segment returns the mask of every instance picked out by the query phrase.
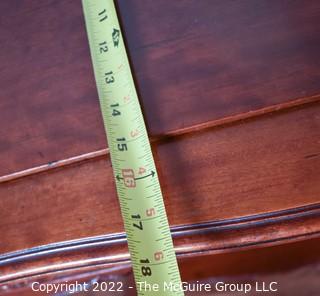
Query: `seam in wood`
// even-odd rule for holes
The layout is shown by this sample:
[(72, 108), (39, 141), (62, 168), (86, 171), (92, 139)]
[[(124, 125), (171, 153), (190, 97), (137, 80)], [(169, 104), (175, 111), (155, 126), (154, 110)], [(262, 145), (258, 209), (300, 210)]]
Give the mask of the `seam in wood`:
[[(149, 139), (151, 143), (159, 142), (168, 139), (183, 136), (191, 133), (203, 131), (211, 128), (225, 125), (265, 115), (271, 113), (282, 111), (296, 107), (317, 102), (320, 102), (320, 94), (304, 98), (300, 98), (292, 101), (270, 106), (256, 110), (238, 114), (206, 122), (175, 130), (170, 131), (161, 135), (156, 135)], [(109, 154), (109, 148), (99, 150), (87, 153), (61, 160), (51, 162), (35, 167), (1, 176), (0, 179), (0, 184), (43, 172), (62, 167), (68, 166), (73, 164), (95, 159)]]

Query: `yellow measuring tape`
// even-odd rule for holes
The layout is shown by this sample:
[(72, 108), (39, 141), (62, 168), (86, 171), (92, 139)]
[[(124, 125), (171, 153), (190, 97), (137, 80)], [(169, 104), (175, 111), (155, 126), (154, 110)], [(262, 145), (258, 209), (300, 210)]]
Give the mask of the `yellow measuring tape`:
[(112, 165), (130, 252), (138, 295), (183, 295), (180, 277), (162, 195), (147, 133), (136, 91), (127, 55), (113, 0), (82, 0), (92, 60), (101, 108), (111, 156)]

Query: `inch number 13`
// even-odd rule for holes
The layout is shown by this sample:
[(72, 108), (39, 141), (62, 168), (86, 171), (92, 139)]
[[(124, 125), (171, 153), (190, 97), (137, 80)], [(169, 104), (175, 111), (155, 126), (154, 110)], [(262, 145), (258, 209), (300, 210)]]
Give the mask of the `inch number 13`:
[(115, 79), (114, 80), (113, 72), (111, 71), (107, 72), (105, 74), (105, 81), (107, 84), (114, 83)]

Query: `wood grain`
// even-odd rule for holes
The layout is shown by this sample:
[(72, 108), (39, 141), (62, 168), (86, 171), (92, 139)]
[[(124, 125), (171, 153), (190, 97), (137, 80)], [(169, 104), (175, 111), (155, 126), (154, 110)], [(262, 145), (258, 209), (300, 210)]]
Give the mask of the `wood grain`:
[[(146, 0), (117, 0), (117, 5), (148, 129), (164, 195), (166, 207), (183, 278), (191, 280), (213, 276), (237, 276), (297, 268), (320, 261), (318, 249), (320, 233), (320, 83), (319, 58), (320, 6), (318, 1), (262, 0), (225, 1), (207, 0), (156, 1)], [(3, 0), (0, 4), (0, 35), (2, 39), (0, 57), (0, 156), (0, 283), (0, 292), (22, 293), (33, 278), (56, 282), (66, 278), (98, 276), (113, 270), (132, 282), (129, 266), (129, 258), (95, 87), (80, 0), (53, 1)]]
[[(153, 149), (158, 167), (169, 220), (171, 226), (221, 220), (297, 207), (319, 202), (320, 184), (319, 180), (320, 162), (320, 103), (314, 103), (308, 107), (268, 115), (221, 128), (215, 128), (175, 139), (171, 139), (154, 145)], [(122, 232), (123, 228), (109, 159), (101, 157), (89, 161), (4, 183), (0, 187), (0, 206), (1, 218), (0, 231), (3, 235), (0, 244), (0, 252), (2, 253), (50, 243), (110, 233)]]
[(94, 80), (81, 5), (81, 1), (50, 1), (5, 0), (0, 2), (1, 19), (0, 34), (2, 41), (0, 59), (1, 66), (0, 75), (0, 126), (0, 152), (1, 156), (0, 175), (13, 172), (103, 148), (106, 144)]
[(307, 6), (304, 1), (250, 0), (239, 1), (191, 0), (178, 1), (164, 0), (155, 2), (142, 0), (132, 1), (118, 0), (119, 10), (122, 17), (128, 44), (145, 112), (151, 135), (160, 134), (172, 129), (182, 128), (207, 121), (264, 107), (319, 93), (320, 42), (318, 36), (320, 29), (319, 17), (320, 9), (318, 1), (309, 1)]
[[(300, 241), (308, 243), (311, 238), (320, 238), (320, 204), (310, 206), (291, 209), (260, 215), (255, 215), (232, 219), (180, 226), (171, 227), (175, 250), (180, 262), (183, 262), (183, 258), (194, 258), (195, 263), (199, 256), (208, 255), (225, 254), (226, 257), (232, 257), (232, 253), (246, 250), (268, 248), (277, 245), (286, 245)], [(66, 241), (27, 249), (0, 255), (0, 283), (6, 283), (43, 274), (60, 273), (68, 274), (69, 271), (76, 272), (92, 271), (100, 267), (106, 269), (117, 267), (123, 267), (130, 264), (125, 233), (117, 234), (102, 235), (94, 238), (84, 238), (80, 240)], [(214, 268), (208, 268), (202, 269), (200, 264), (199, 271), (189, 270), (184, 271), (192, 280), (192, 274), (200, 273), (203, 275), (215, 275)], [(314, 253), (309, 249), (311, 257), (320, 259), (318, 253)], [(299, 265), (298, 261), (290, 263), (286, 263), (287, 267)], [(234, 266), (232, 273), (241, 270), (242, 266)], [(273, 261), (266, 266), (260, 267), (264, 270), (273, 265)]]
[[(319, 3), (314, 0), (309, 1), (307, 6), (304, 1), (258, 1), (250, 0), (233, 2), (205, 0), (201, 1), (189, 0), (174, 2), (167, 0), (155, 1), (125, 1), (119, 0), (118, 4), (146, 119), (151, 136), (158, 136), (166, 132), (225, 117), (243, 113), (313, 95), (319, 93), (319, 58), (320, 44), (318, 36), (319, 28)], [(93, 77), (80, 0), (52, 1), (2, 0), (0, 4), (1, 18), (0, 36), (4, 39), (0, 55), (0, 113), (0, 152), (2, 157), (0, 176), (105, 148), (106, 144)]]

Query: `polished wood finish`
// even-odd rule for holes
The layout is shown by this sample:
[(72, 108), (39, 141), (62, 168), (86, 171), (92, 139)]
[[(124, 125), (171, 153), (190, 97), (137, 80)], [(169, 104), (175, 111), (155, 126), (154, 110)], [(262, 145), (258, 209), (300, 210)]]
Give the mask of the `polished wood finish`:
[[(189, 224), (227, 219), (288, 209), (319, 202), (320, 186), (318, 173), (320, 169), (319, 144), (320, 132), (320, 103), (314, 103), (309, 106), (259, 118), (219, 128), (210, 129), (202, 132), (167, 140), (154, 145), (154, 155), (157, 162), (169, 220), (171, 225)], [(3, 211), (0, 228), (0, 232), (5, 234), (0, 244), (1, 252), (8, 252), (50, 243), (109, 233), (115, 233), (123, 231), (121, 216), (118, 204), (109, 156), (105, 156), (85, 162), (51, 170), (2, 184), (0, 188), (0, 204)], [(47, 223), (38, 223), (44, 219)], [(22, 193), (28, 198), (21, 198)]]
[(246, 112), (302, 97), (318, 94), (320, 89), (319, 83), (320, 75), (319, 71), (320, 61), (318, 57), (320, 46), (318, 35), (320, 29), (319, 16), (319, 5), (317, 1), (309, 1), (307, 6), (304, 1), (276, 0), (264, 0), (260, 1), (250, 0), (239, 1), (191, 0), (178, 1), (164, 0), (155, 2), (142, 0), (133, 1), (119, 0), (120, 13), (122, 17), (143, 106), (151, 134), (161, 134), (172, 129), (176, 129), (235, 114)]
[[(318, 237), (320, 230), (319, 216), (320, 212), (320, 205), (310, 206), (264, 215), (247, 216), (242, 218), (206, 223), (172, 227), (171, 229), (178, 258), (187, 258), (200, 255), (212, 255), (237, 252), (241, 254), (243, 250), (269, 247), (275, 245), (280, 245)], [(6, 282), (45, 273), (52, 273), (56, 272), (63, 273), (73, 270), (81, 272), (98, 269), (98, 267), (109, 268), (120, 265), (129, 264), (129, 256), (126, 241), (124, 234), (114, 234), (70, 241), (32, 248), (26, 250), (5, 254), (1, 258), (3, 276), (0, 276), (0, 281)], [(200, 271), (195, 272), (195, 267), (184, 271), (188, 279), (192, 279), (192, 275), (197, 275)], [(209, 269), (203, 269), (202, 274), (210, 275), (215, 266)], [(269, 265), (273, 264), (273, 260), (267, 265), (261, 266), (261, 270), (267, 270)], [(311, 252), (312, 258), (318, 258), (318, 253)], [(240, 270), (236, 263), (232, 270)], [(293, 260), (292, 265), (298, 264), (299, 261)], [(203, 265), (199, 265), (200, 270)]]
[[(188, 126), (318, 94), (320, 89), (319, 59), (320, 45), (317, 37), (320, 25), (318, 21), (319, 14), (318, 1), (310, 0), (306, 6), (304, 1), (248, 0), (237, 2), (204, 0), (172, 1), (168, 0), (154, 1), (125, 1), (117, 1), (122, 19), (142, 105), (151, 136), (157, 135)], [(1, 127), (0, 148), (2, 159), (0, 175), (6, 174), (104, 148), (106, 144), (91, 65), (80, 0), (49, 1), (5, 0), (0, 3), (2, 25), (0, 34), (5, 41), (1, 48), (0, 60), (1, 64), (0, 81), (2, 86), (0, 90)]]
[[(118, 0), (117, 5), (123, 28), (159, 174), (183, 280), (195, 280), (210, 277), (282, 272), (311, 266), (320, 261), (317, 250), (320, 234), (320, 59), (319, 25), (320, 7), (318, 1), (261, 0), (230, 1), (194, 0), (172, 1)], [(88, 279), (104, 274), (114, 273), (132, 282), (127, 248), (93, 76), (80, 1), (47, 1), (5, 0), (0, 2), (1, 19), (0, 34), (4, 41), (0, 53), (1, 68), (0, 75), (0, 155), (0, 293), (23, 293), (33, 279), (39, 278), (44, 282), (82, 277)]]
[(1, 66), (0, 79), (0, 108), (1, 112), (0, 121), (1, 128), (0, 135), (0, 148), (1, 158), (0, 175), (11, 173), (32, 167), (95, 150), (105, 147), (106, 143), (99, 107), (83, 17), (81, 1), (50, 1), (6, 0), (0, 2), (1, 20), (0, 33), (2, 40), (0, 59)]
[[(274, 246), (266, 248), (254, 248), (238, 252), (209, 254), (201, 254), (194, 256), (188, 256), (182, 257), (178, 255), (181, 273), (184, 280), (193, 283), (196, 275), (197, 281), (208, 283), (213, 285), (218, 281), (223, 281), (227, 283), (241, 283), (245, 282), (253, 284), (257, 281), (269, 283), (273, 281), (278, 281), (277, 287), (282, 295), (307, 296), (316, 295), (318, 288), (318, 275), (319, 263), (317, 253), (319, 242), (319, 238)], [(30, 277), (28, 282), (22, 279), (13, 280), (6, 284), (0, 286), (0, 291), (6, 291), (6, 295), (33, 295), (30, 286), (31, 281), (36, 281), (40, 283), (58, 283), (71, 282), (87, 283), (91, 286), (92, 280), (101, 282), (120, 281), (124, 283), (124, 287), (134, 286), (134, 283), (130, 265), (126, 264), (119, 266), (113, 266), (97, 265), (92, 269), (84, 269), (41, 275)], [(115, 295), (136, 295), (131, 289), (125, 288), (124, 294), (118, 293)], [(194, 293), (186, 293), (186, 295), (194, 295)], [(310, 252), (305, 252), (306, 247)], [(102, 295), (114, 295), (106, 293)], [(257, 295), (252, 293), (250, 295)]]

